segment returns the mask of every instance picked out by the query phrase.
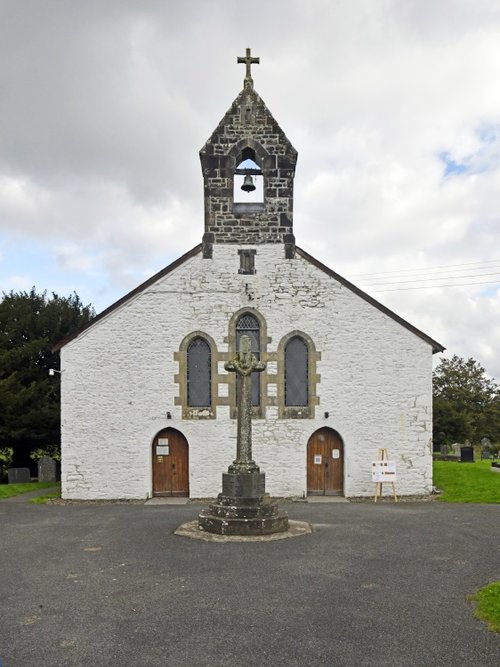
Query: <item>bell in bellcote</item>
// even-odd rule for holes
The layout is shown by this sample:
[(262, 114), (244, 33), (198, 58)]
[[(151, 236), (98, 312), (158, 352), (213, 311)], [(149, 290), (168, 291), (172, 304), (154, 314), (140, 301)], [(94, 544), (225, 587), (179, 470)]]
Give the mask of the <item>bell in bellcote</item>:
[(247, 175), (244, 177), (244, 181), (240, 189), (246, 192), (251, 192), (253, 191), (257, 188), (254, 184), (253, 179), (251, 175)]

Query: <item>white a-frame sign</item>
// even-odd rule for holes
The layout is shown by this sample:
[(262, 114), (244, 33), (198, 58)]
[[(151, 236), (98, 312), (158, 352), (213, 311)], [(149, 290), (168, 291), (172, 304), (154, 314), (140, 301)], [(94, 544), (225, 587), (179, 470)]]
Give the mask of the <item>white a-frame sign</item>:
[(372, 462), (372, 480), (375, 484), (375, 491), (374, 502), (377, 502), (378, 498), (382, 496), (382, 483), (391, 483), (393, 492), (394, 501), (397, 502), (396, 487), (395, 488), (396, 476), (396, 462), (389, 460), (387, 448), (380, 448), (379, 453), (378, 460)]

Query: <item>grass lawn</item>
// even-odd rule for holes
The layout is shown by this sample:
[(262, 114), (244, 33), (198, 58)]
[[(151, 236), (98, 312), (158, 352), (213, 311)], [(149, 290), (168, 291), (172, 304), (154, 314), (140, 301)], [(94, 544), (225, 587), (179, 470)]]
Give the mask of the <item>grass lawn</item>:
[(42, 483), (35, 482), (31, 483), (11, 484), (0, 484), (0, 500), (10, 497), (23, 494), (28, 492), (46, 488), (50, 488), (56, 486), (57, 484), (53, 482), (44, 482)]
[(449, 461), (434, 461), (434, 485), (443, 492), (437, 499), (443, 502), (474, 503), (500, 503), (500, 472), (492, 472), (490, 461), (480, 461), (473, 463), (464, 463)]
[(474, 615), (488, 624), (488, 629), (500, 633), (500, 582), (495, 582), (481, 589), (474, 595), (469, 598), (477, 603)]
[(30, 503), (35, 504), (43, 504), (50, 500), (57, 499), (61, 499), (61, 495), (60, 484), (59, 487), (56, 491), (54, 491), (41, 496), (38, 496), (29, 500)]

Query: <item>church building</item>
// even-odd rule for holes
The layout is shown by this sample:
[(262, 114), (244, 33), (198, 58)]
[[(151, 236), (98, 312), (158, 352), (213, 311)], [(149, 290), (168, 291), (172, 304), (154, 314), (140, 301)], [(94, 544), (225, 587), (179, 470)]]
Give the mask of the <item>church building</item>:
[(266, 489), (272, 496), (343, 495), (348, 497), (373, 496), (372, 465), (380, 448), (386, 448), (397, 467), (398, 495), (422, 495), (432, 492), (432, 354), (445, 348), (297, 246), (293, 226), (293, 190), (297, 153), (254, 88), (250, 67), (259, 61), (248, 51), (238, 61), (246, 66), (245, 85), (200, 152), (204, 183), (205, 223), (201, 243), (96, 316), (86, 327), (60, 343), (61, 367), (62, 497), (69, 499), (144, 499), (154, 496), (215, 497), (221, 490), (221, 475), (236, 456), (237, 392), (236, 374), (225, 371), (224, 364), (235, 358), (243, 334), (250, 337), (254, 357), (266, 363), (265, 371), (252, 374), (253, 458), (266, 474)]

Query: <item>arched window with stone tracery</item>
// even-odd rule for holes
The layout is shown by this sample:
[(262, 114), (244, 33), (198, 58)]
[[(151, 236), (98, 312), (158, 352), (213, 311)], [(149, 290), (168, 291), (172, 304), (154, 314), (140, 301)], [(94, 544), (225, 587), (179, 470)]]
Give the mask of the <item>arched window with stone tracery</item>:
[[(236, 325), (236, 348), (239, 352), (242, 335), (246, 335), (250, 338), (252, 354), (259, 360), (261, 351), (260, 334), (260, 326), (258, 321), (251, 313), (245, 313), (238, 318)], [(260, 406), (260, 382), (259, 373), (252, 373), (252, 406)], [(237, 382), (237, 392), (239, 383)]]

